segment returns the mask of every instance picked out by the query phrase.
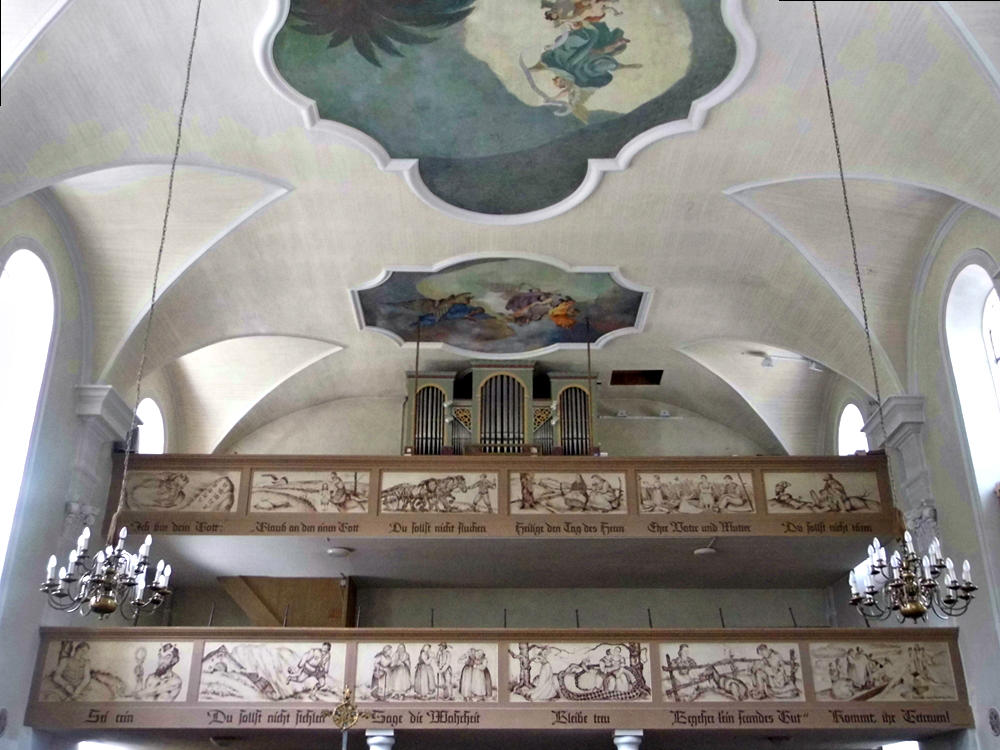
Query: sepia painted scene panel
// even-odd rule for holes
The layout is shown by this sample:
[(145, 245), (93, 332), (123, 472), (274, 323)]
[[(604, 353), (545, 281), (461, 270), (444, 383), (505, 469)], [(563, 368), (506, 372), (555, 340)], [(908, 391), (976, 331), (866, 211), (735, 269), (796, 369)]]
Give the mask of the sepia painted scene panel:
[(341, 700), (345, 678), (346, 644), (316, 641), (268, 642), (206, 642), (202, 660), (198, 700), (208, 702), (282, 702), (315, 701), (333, 703)]
[(187, 682), (191, 664), (193, 644), (162, 641), (109, 641), (95, 640), (64, 640), (51, 642), (46, 655), (38, 697), (41, 702), (98, 702), (121, 701), (149, 702), (186, 700)]
[(674, 472), (665, 471), (658, 473), (639, 473), (640, 513), (753, 513), (756, 508), (752, 475), (748, 472)]
[(424, 472), (383, 472), (379, 509), (379, 513), (496, 513), (498, 508), (498, 474), (494, 472), (479, 472), (459, 474), (432, 474)]
[(132, 470), (128, 473), (125, 495), (125, 507), (130, 510), (141, 511), (230, 512), (235, 511), (240, 483), (240, 470), (219, 470), (171, 471)]
[(625, 492), (625, 474), (620, 472), (606, 472), (589, 474), (569, 472), (510, 472), (510, 509), (512, 514), (577, 513), (602, 514), (610, 513), (623, 514), (627, 512)]
[(369, 471), (338, 470), (324, 471), (284, 471), (279, 469), (270, 471), (254, 471), (252, 475), (249, 512), (328, 513), (365, 513), (368, 509), (370, 478)]
[(822, 643), (810, 644), (809, 648), (816, 699), (820, 701), (869, 701), (958, 700), (949, 649), (946, 643), (933, 642), (897, 643), (854, 642), (850, 643)]
[(430, 643), (410, 642), (394, 643), (358, 643), (355, 696), (359, 702), (497, 702), (498, 648), (496, 643)]
[(790, 643), (686, 643), (660, 643), (662, 689), (665, 701), (695, 702), (801, 701), (805, 700), (800, 654), (797, 645)]
[(767, 504), (768, 512), (777, 514), (796, 513), (877, 513), (881, 511), (881, 501), (876, 472), (764, 472), (764, 484), (768, 497)]
[(532, 703), (605, 701), (620, 702), (651, 702), (648, 644), (632, 642), (570, 643), (538, 643), (522, 642), (509, 645), (509, 694), (511, 702), (528, 702)]

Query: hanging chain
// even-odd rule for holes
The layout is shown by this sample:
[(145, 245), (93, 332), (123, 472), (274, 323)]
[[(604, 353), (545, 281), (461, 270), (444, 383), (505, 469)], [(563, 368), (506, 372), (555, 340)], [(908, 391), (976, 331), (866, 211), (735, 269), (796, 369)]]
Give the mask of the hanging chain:
[(895, 483), (887, 446), (888, 434), (886, 428), (880, 384), (874, 352), (867, 307), (863, 284), (853, 223), (849, 204), (843, 165), (841, 148), (835, 118), (831, 90), (816, 2), (813, 0), (812, 4), (829, 114), (838, 167), (838, 171), (850, 240), (854, 272), (860, 301), (864, 330), (872, 373), (878, 414), (881, 427), (891, 493), (895, 497)]
[(174, 149), (170, 167), (167, 191), (167, 196), (158, 249), (155, 262), (149, 310), (147, 315), (135, 386), (135, 401), (133, 406), (130, 425), (126, 438), (119, 502), (109, 528), (109, 540), (116, 532), (117, 517), (124, 506), (126, 493), (126, 482), (136, 427), (138, 406), (141, 396), (141, 386), (147, 359), (150, 336), (155, 309), (158, 281), (167, 232), (177, 165), (180, 150), (183, 120), (190, 87), (192, 65), (199, 24), (202, 0), (197, 0), (193, 31), (187, 59), (184, 88), (178, 117)]

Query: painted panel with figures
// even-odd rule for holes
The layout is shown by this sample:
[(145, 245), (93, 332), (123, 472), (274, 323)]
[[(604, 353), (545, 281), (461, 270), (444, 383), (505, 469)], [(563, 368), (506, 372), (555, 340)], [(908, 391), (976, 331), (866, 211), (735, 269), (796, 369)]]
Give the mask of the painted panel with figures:
[(809, 646), (816, 697), (818, 701), (922, 701), (957, 700), (955, 680), (948, 644), (939, 642), (907, 643), (846, 642), (842, 643), (816, 643)]
[(805, 701), (801, 660), (797, 645), (792, 643), (769, 643), (737, 642), (723, 643), (678, 642), (659, 644), (663, 698), (668, 701), (685, 702)]
[(756, 508), (752, 475), (748, 472), (673, 472), (665, 471), (658, 473), (639, 473), (640, 511), (646, 513), (753, 513)]
[(363, 702), (463, 702), (467, 703), (496, 702), (498, 695), (498, 644), (476, 643), (422, 643), (418, 642), (390, 643), (358, 643), (356, 681), (356, 698)]
[(179, 471), (163, 470), (157, 471), (133, 470), (128, 473), (125, 496), (125, 507), (130, 510), (143, 511), (228, 512), (235, 511), (239, 489), (241, 472), (237, 470), (209, 470)]
[(346, 647), (344, 643), (298, 641), (290, 642), (209, 642), (205, 646), (202, 662), (198, 700), (208, 702), (222, 701), (253, 702), (262, 701), (285, 702), (306, 701), (337, 702), (342, 698), (345, 675)]
[(651, 702), (651, 685), (649, 669), (649, 645), (636, 642), (566, 643), (538, 643), (523, 642), (509, 645), (509, 695), (511, 701), (536, 703), (609, 701), (614, 702)]
[(878, 513), (882, 510), (877, 474), (872, 472), (765, 472), (764, 477), (765, 490), (768, 494), (768, 512), (778, 514), (805, 513)]
[(370, 480), (368, 471), (341, 470), (324, 471), (254, 471), (252, 475), (250, 505), (250, 512), (329, 513), (365, 513), (368, 509), (369, 488)]
[(46, 655), (38, 697), (41, 702), (97, 702), (120, 701), (156, 702), (185, 700), (192, 656), (192, 643), (117, 641), (95, 640), (64, 640), (51, 642)]
[(627, 513), (625, 482), (625, 473), (607, 472), (589, 474), (568, 472), (510, 472), (510, 509), (513, 514), (569, 513), (605, 514), (609, 513), (622, 514)]
[(379, 513), (496, 513), (498, 508), (498, 474), (494, 472), (457, 473), (451, 474), (432, 474), (420, 472), (383, 472), (379, 508)]

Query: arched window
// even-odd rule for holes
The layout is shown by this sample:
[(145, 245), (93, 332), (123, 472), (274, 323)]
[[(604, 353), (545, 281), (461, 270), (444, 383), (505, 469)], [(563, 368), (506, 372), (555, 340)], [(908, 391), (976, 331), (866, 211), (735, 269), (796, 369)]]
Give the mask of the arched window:
[(854, 455), (857, 450), (868, 451), (867, 435), (863, 432), (864, 419), (859, 408), (854, 403), (849, 403), (844, 408), (840, 417), (838, 429), (838, 454), (843, 455)]
[(991, 487), (1000, 479), (1000, 451), (996, 451), (997, 437), (1000, 433), (1000, 399), (998, 395), (998, 353), (994, 347), (1000, 348), (1000, 313), (992, 280), (984, 268), (974, 264), (965, 267), (955, 278), (946, 302), (945, 323), (948, 353), (958, 395), (970, 455), (978, 483), (982, 488)]
[(39, 257), (30, 251), (21, 249), (11, 254), (0, 272), (0, 355), (4, 363), (0, 370), (0, 501), (0, 577), (2, 572), (18, 499), (52, 335), (54, 318), (54, 294), (48, 271)]
[(973, 511), (984, 559), (987, 582), (993, 585), (1000, 575), (1000, 516), (993, 490), (1000, 481), (1000, 452), (997, 448), (1000, 431), (1000, 399), (998, 393), (997, 353), (992, 344), (1000, 345), (997, 295), (991, 276), (983, 266), (973, 263), (961, 269), (954, 278), (945, 303), (945, 321), (946, 351), (957, 396), (968, 459), (972, 470), (970, 478), (974, 497)]
[(141, 423), (138, 427), (137, 453), (163, 454), (165, 445), (165, 428), (161, 411), (153, 399), (147, 397), (140, 401), (136, 410), (137, 416)]

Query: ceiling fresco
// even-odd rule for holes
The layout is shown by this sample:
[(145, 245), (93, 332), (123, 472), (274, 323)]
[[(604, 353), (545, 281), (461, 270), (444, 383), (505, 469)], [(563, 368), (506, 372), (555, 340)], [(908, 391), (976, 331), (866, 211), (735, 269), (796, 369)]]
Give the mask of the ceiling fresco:
[(584, 183), (590, 159), (615, 159), (629, 142), (657, 127), (689, 118), (693, 103), (719, 87), (736, 65), (738, 43), (725, 23), (723, 0), (291, 0), (288, 15), (273, 41), (273, 65), (290, 86), (313, 101), (320, 117), (357, 130), (376, 140), (392, 159), (419, 159), (419, 177), (430, 192), (451, 206), (490, 215), (522, 214), (543, 209), (566, 199)]
[(396, 269), (388, 271), (366, 287), (352, 291), (361, 327), (378, 331), (400, 342), (440, 342), (460, 351), (486, 357), (506, 358), (568, 347), (584, 347), (589, 342), (597, 345), (614, 336), (641, 330), (650, 292), (625, 281), (612, 269), (571, 270), (536, 260), (517, 258), (486, 258), (460, 261), (439, 269)]

